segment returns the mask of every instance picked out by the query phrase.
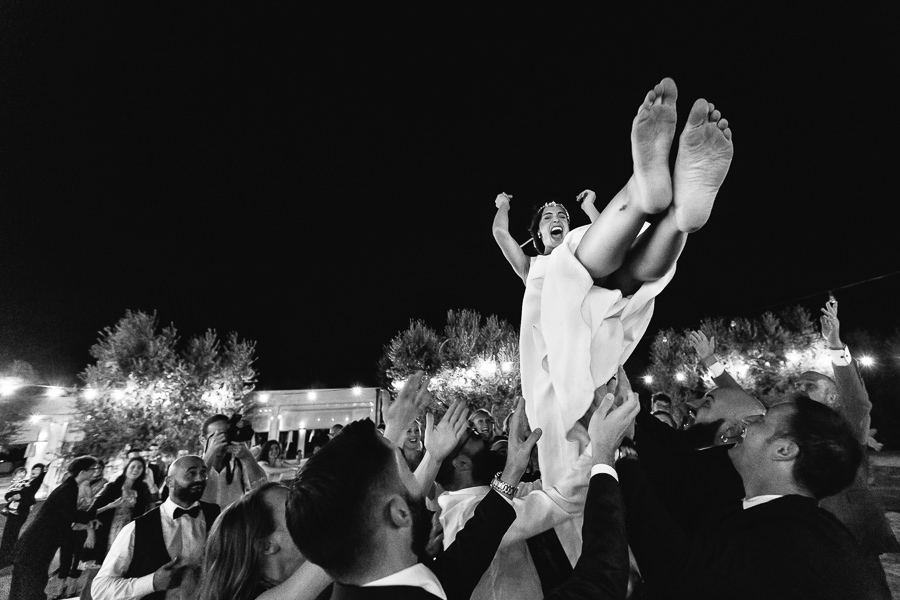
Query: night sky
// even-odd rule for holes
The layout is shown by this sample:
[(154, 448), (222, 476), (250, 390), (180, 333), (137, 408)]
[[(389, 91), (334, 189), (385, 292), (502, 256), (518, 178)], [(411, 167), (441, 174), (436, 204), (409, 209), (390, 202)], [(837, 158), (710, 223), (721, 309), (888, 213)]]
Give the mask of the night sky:
[(528, 15), (446, 14), (432, 11), (355, 13), (348, 5), (327, 15), (300, 8), (229, 7), (214, 3), (0, 3), (0, 366), (14, 359), (28, 360), (50, 382), (74, 383), (100, 330), (115, 323), (129, 308), (153, 312), (188, 336), (211, 328), (256, 340), (261, 389), (376, 385), (376, 363), (385, 344), (414, 317), (441, 328), (448, 308), (470, 308), (518, 323), (523, 288), (496, 246), (491, 233), (495, 195), (513, 193), (511, 232), (523, 242), (533, 206), (554, 198), (566, 202), (577, 226), (588, 221), (573, 200), (585, 188), (596, 190), (600, 208), (632, 174), (629, 135), (632, 119), (647, 90), (667, 75), (679, 85), (679, 134), (693, 99), (703, 96), (721, 108), (733, 131), (736, 156), (707, 227), (689, 238), (674, 281), (659, 298), (648, 339), (659, 326), (692, 326), (707, 315), (751, 316), (799, 302), (816, 310), (836, 288), (844, 327), (894, 331), (900, 279), (896, 212), (898, 27), (888, 2), (862, 15), (819, 12), (725, 15), (697, 6), (682, 15), (594, 13), (556, 17), (545, 8)]

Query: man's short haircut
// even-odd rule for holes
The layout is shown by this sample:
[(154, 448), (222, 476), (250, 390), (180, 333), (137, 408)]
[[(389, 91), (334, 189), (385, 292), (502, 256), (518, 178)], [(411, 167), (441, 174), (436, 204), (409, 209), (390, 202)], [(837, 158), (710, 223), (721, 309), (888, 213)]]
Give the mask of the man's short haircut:
[(91, 469), (98, 464), (98, 460), (93, 456), (87, 455), (83, 455), (72, 460), (67, 467), (67, 472), (74, 477), (78, 475), (82, 472)]
[(207, 436), (208, 428), (210, 424), (220, 421), (227, 423), (229, 422), (229, 418), (222, 414), (216, 414), (209, 417), (204, 421), (202, 425), (201, 432), (203, 436)]
[(815, 371), (806, 371), (798, 375), (797, 382), (804, 381), (818, 382), (823, 380), (828, 382), (834, 385), (835, 383), (834, 379), (822, 373)]
[(663, 403), (667, 404), (671, 406), (672, 402), (671, 397), (667, 393), (663, 392), (654, 392), (651, 397), (651, 403)]
[(298, 548), (307, 559), (321, 567), (333, 577), (338, 579), (357, 570), (371, 555), (372, 535), (378, 526), (377, 521), (381, 516), (372, 511), (375, 501), (384, 493), (395, 490), (405, 494), (405, 487), (398, 479), (395, 452), (377, 431), (373, 422), (367, 419), (348, 424), (337, 436), (311, 457), (295, 478), (286, 507), (286, 521), (291, 536)]
[(799, 451), (793, 470), (794, 479), (818, 500), (835, 494), (848, 487), (853, 481), (863, 456), (861, 447), (854, 435), (850, 424), (836, 411), (823, 404), (802, 396), (793, 398), (794, 412), (787, 418), (785, 426), (777, 435), (783, 435), (796, 443)]
[(442, 486), (448, 486), (453, 480), (455, 468), (453, 462), (460, 454), (471, 438), (479, 436), (472, 428), (466, 428), (456, 445), (449, 455), (445, 457), (435, 477), (435, 481)]

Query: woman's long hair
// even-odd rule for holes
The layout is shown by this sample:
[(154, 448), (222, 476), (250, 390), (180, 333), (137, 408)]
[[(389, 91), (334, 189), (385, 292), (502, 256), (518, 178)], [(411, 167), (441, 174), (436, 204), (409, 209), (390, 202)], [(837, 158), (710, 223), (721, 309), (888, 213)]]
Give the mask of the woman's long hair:
[(132, 488), (137, 495), (137, 500), (134, 509), (135, 517), (139, 516), (149, 508), (150, 498), (150, 491), (144, 480), (144, 476), (148, 467), (142, 457), (133, 457), (127, 460), (122, 472), (118, 477), (103, 488), (98, 496), (95, 504), (95, 508), (99, 509), (122, 496), (122, 489), (126, 479), (125, 473), (132, 462), (137, 462), (141, 463), (143, 470), (141, 474), (132, 484)]
[[(142, 515), (150, 508), (152, 498), (148, 487), (143, 478), (147, 468), (145, 461), (139, 457), (134, 457), (127, 460), (122, 472), (116, 479), (106, 484), (100, 491), (94, 500), (93, 509), (100, 509), (116, 500), (122, 496), (122, 489), (126, 479), (125, 472), (130, 464), (136, 461), (142, 463), (144, 470), (141, 476), (132, 483), (132, 488), (137, 496), (135, 505), (132, 509), (132, 519)], [(101, 561), (104, 556), (110, 541), (108, 537), (116, 510), (108, 510), (97, 516), (102, 526), (97, 530), (97, 538), (95, 542), (96, 553)]]
[(208, 536), (202, 570), (203, 575), (198, 594), (199, 600), (252, 600), (261, 594), (265, 588), (262, 581), (261, 560), (267, 540), (276, 530), (276, 523), (271, 509), (264, 500), (265, 492), (281, 486), (277, 483), (268, 483), (244, 495), (241, 499), (227, 507), (215, 521)]

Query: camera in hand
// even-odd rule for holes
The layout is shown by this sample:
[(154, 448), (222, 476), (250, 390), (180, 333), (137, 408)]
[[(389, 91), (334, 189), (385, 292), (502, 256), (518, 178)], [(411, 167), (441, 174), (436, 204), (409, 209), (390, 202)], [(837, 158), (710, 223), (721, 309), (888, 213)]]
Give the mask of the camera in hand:
[(240, 424), (242, 417), (241, 413), (235, 413), (230, 419), (228, 423), (228, 427), (225, 433), (226, 437), (229, 442), (245, 442), (250, 441), (253, 437), (254, 432), (251, 423)]

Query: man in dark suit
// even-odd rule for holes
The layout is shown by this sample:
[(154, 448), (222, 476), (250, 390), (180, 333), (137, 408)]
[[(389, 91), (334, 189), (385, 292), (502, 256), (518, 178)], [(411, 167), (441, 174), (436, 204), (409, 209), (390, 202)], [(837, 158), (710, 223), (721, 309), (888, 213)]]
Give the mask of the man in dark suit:
[(124, 600), (142, 598), (162, 598), (184, 600), (195, 598), (206, 538), (219, 512), (218, 505), (200, 502), (207, 482), (207, 466), (199, 456), (185, 456), (179, 458), (170, 466), (166, 482), (171, 493), (164, 503), (128, 524), (118, 533), (90, 589), (95, 600)]
[(880, 598), (854, 537), (834, 516), (817, 506), (818, 501), (850, 485), (863, 454), (848, 423), (834, 410), (804, 397), (770, 407), (765, 415), (745, 419), (745, 434), (727, 451), (746, 491), (744, 500), (699, 516), (695, 523), (678, 522), (663, 505), (657, 492), (667, 496), (667, 489), (655, 489), (645, 475), (640, 460), (619, 460), (617, 467), (625, 500), (629, 540), (652, 598), (792, 598), (842, 599)]
[(468, 598), (493, 558), (502, 537), (516, 516), (511, 501), (541, 430), (536, 430), (525, 441), (521, 440), (524, 408), (520, 407), (513, 422), (518, 424), (511, 433), (505, 468), (491, 483), (491, 490), (481, 502), (464, 530), (458, 534), (455, 543), (433, 560), (425, 564), (419, 562), (430, 531), (430, 516), (418, 492), (419, 488), (400, 451), (377, 432), (374, 424), (368, 420), (353, 422), (311, 458), (296, 478), (287, 506), (288, 527), (297, 546), (308, 559), (322, 568), (336, 581), (331, 599), (369, 598), (462, 600)]

